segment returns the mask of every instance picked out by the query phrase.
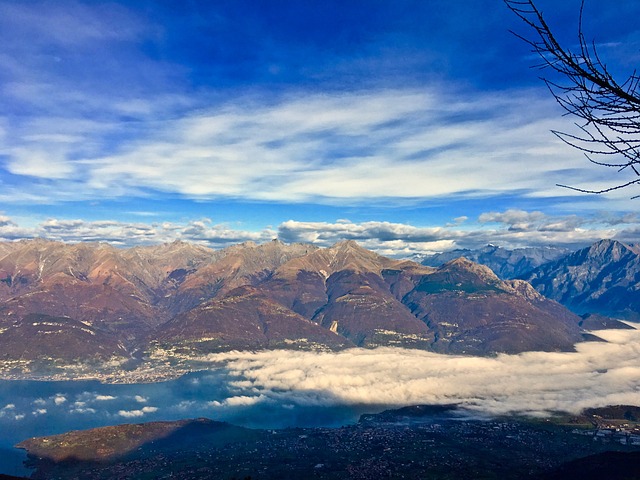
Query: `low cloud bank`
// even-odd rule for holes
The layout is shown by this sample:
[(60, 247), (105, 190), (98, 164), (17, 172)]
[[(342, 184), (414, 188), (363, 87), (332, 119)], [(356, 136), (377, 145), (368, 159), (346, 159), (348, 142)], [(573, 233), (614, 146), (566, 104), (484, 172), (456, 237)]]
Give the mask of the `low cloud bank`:
[(113, 385), (79, 381), (60, 383), (53, 386), (47, 382), (28, 382), (27, 389), (19, 393), (7, 382), (0, 382), (0, 441), (19, 441), (27, 437), (133, 421), (168, 420), (203, 417), (256, 428), (278, 428), (292, 426), (337, 426), (358, 420), (358, 415), (406, 405), (459, 403), (475, 415), (496, 415), (514, 413), (541, 415), (556, 411), (578, 412), (584, 408), (620, 404), (640, 405), (640, 330), (605, 330), (596, 333), (609, 342), (578, 343), (576, 352), (529, 352), (516, 355), (499, 355), (493, 358), (444, 355), (400, 348), (354, 349), (332, 353), (287, 351), (231, 352), (209, 355), (200, 359), (209, 369), (166, 382), (125, 385)]
[(214, 248), (221, 248), (247, 241), (262, 243), (278, 238), (286, 243), (303, 242), (326, 248), (341, 240), (356, 240), (363, 246), (384, 255), (402, 257), (418, 253), (430, 253), (462, 248), (479, 248), (491, 243), (509, 248), (556, 245), (571, 248), (581, 248), (603, 238), (612, 238), (629, 243), (636, 242), (640, 228), (640, 216), (633, 214), (548, 215), (541, 212), (511, 209), (501, 212), (485, 212), (473, 218), (465, 216), (453, 218), (449, 221), (426, 225), (380, 221), (355, 222), (343, 219), (332, 222), (286, 220), (275, 227), (267, 226), (254, 231), (240, 230), (231, 225), (216, 222), (207, 218), (180, 223), (162, 222), (137, 222), (70, 220), (50, 218), (34, 226), (24, 226), (8, 216), (0, 215), (0, 241), (10, 241), (29, 238), (42, 238), (73, 243), (85, 241), (107, 242), (119, 246), (150, 245), (180, 240), (196, 243)]
[(423, 351), (386, 348), (371, 350), (354, 349), (337, 353), (292, 352), (288, 351), (234, 352), (207, 356), (207, 361), (224, 363), (232, 378), (231, 384), (237, 398), (250, 403), (268, 402), (293, 403), (304, 406), (361, 405), (365, 404), (397, 406), (413, 404), (438, 404), (459, 402), (469, 409), (490, 414), (518, 413), (541, 414), (559, 410), (577, 413), (584, 408), (620, 404), (640, 404), (640, 330), (610, 330), (597, 333), (609, 343), (593, 342), (578, 344), (576, 352), (568, 353), (531, 352), (487, 358), (440, 355)]

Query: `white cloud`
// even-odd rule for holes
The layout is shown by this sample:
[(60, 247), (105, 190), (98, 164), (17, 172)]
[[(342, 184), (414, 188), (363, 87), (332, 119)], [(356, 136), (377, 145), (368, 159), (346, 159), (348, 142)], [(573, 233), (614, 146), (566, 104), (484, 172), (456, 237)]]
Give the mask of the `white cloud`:
[(41, 408), (42, 409), (37, 409), (32, 412), (32, 415), (37, 416), (43, 415), (47, 414), (47, 409)]
[(176, 409), (183, 412), (186, 411), (194, 409), (198, 406), (198, 402), (190, 400), (185, 400), (178, 403), (175, 407)]
[(0, 409), (0, 418), (13, 417), (15, 417), (15, 412), (16, 408), (15, 404), (9, 403)]
[(141, 410), (119, 410), (117, 415), (127, 418), (131, 418), (140, 417), (144, 416), (144, 412)]
[(221, 402), (213, 402), (210, 406), (224, 406), (233, 402), (239, 405), (273, 401), (313, 406), (369, 404), (374, 405), (397, 405), (459, 402), (471, 409), (497, 414), (519, 412), (535, 414), (557, 410), (577, 412), (584, 408), (612, 404), (638, 404), (640, 400), (640, 330), (611, 330), (597, 333), (610, 343), (597, 342), (577, 344), (577, 352), (567, 353), (529, 352), (516, 355), (499, 355), (495, 358), (441, 355), (423, 351), (386, 348), (371, 350), (354, 349), (338, 353), (276, 351), (264, 352), (238, 352), (210, 355), (207, 360), (222, 363), (235, 379), (230, 385), (238, 392), (235, 396)]
[(138, 402), (141, 403), (146, 403), (148, 402), (148, 398), (140, 395), (135, 395), (134, 399)]
[(67, 398), (64, 396), (60, 394), (57, 394), (54, 398), (53, 396), (53, 400), (55, 404), (56, 405), (61, 405), (67, 401)]
[(504, 212), (492, 212), (480, 214), (477, 223), (465, 218), (443, 226), (424, 227), (388, 222), (369, 222), (355, 223), (346, 221), (328, 222), (306, 222), (291, 220), (282, 223), (278, 228), (278, 237), (287, 242), (305, 242), (327, 247), (343, 239), (354, 239), (363, 246), (389, 256), (406, 256), (416, 253), (425, 253), (450, 250), (456, 248), (478, 248), (490, 243), (510, 248), (555, 245), (580, 248), (603, 238), (617, 238), (627, 240), (633, 236), (628, 223), (613, 225), (614, 221), (597, 217), (552, 216), (537, 212), (528, 212), (520, 210), (508, 210)]
[(12, 221), (11, 218), (8, 217), (4, 215), (0, 215), (0, 228), (3, 228), (9, 226), (16, 226), (15, 222)]
[(73, 165), (65, 159), (63, 154), (50, 151), (41, 151), (34, 149), (20, 148), (13, 151), (11, 155), (11, 161), (7, 166), (7, 170), (14, 175), (23, 175), (48, 179), (65, 179), (73, 176), (75, 169)]
[(82, 406), (77, 404), (77, 401), (74, 405), (74, 408), (69, 409), (69, 413), (93, 414), (96, 413), (96, 409), (94, 408)]
[[(78, 400), (72, 404), (70, 409), (70, 413), (89, 414), (96, 414), (96, 409), (87, 406), (87, 401), (82, 401)], [(88, 400), (91, 395), (87, 391), (80, 396)]]
[(329, 246), (341, 240), (347, 239), (356, 240), (363, 246), (389, 255), (409, 254), (414, 251), (439, 251), (454, 248), (456, 239), (464, 236), (459, 232), (452, 230), (447, 230), (442, 227), (416, 227), (411, 225), (387, 222), (373, 222), (353, 223), (343, 220), (335, 223), (323, 222), (305, 222), (290, 220), (280, 224), (278, 228), (278, 237), (285, 242), (296, 242), (311, 243), (323, 246)]
[[(561, 217), (551, 217), (539, 211), (530, 212), (514, 209), (510, 209), (503, 212), (490, 212), (481, 214), (478, 219), (481, 224), (492, 223), (501, 224), (508, 227), (508, 231), (519, 232), (524, 232), (536, 230), (543, 232), (562, 232), (575, 231), (589, 222), (584, 218), (572, 215)], [(618, 224), (625, 223), (623, 217), (632, 218), (626, 215), (619, 219)]]
[(106, 395), (96, 395), (94, 399), (97, 401), (108, 401), (117, 399), (117, 397), (116, 396)]
[(211, 401), (206, 403), (210, 407), (218, 408), (223, 407), (245, 407), (254, 405), (265, 402), (270, 400), (268, 396), (262, 395), (240, 395), (236, 396), (230, 397), (220, 401)]
[(62, 219), (50, 218), (33, 227), (21, 227), (8, 216), (0, 216), (0, 241), (7, 241), (25, 238), (43, 238), (66, 242), (106, 242), (116, 245), (154, 245), (179, 239), (216, 247), (222, 247), (247, 241), (264, 242), (269, 241), (277, 236), (277, 232), (269, 228), (258, 231), (239, 230), (224, 224), (215, 224), (209, 219), (194, 220), (181, 224), (167, 222), (155, 223), (131, 222), (121, 222), (109, 220), (97, 221), (88, 221), (80, 219)]
[(528, 212), (520, 210), (511, 209), (504, 212), (492, 212), (484, 213), (479, 216), (479, 221), (482, 223), (500, 223), (510, 225), (510, 226), (523, 224), (530, 225), (535, 222), (538, 222), (545, 218), (545, 214), (538, 211), (532, 212)]
[(88, 407), (78, 407), (70, 409), (70, 413), (89, 414), (95, 414), (96, 410), (92, 408)]
[(141, 417), (149, 413), (153, 413), (159, 410), (157, 407), (146, 406), (141, 409), (129, 410), (119, 410), (117, 415), (127, 418), (132, 418)]
[(256, 232), (237, 230), (231, 228), (223, 224), (213, 224), (210, 219), (204, 219), (202, 220), (189, 222), (186, 226), (182, 227), (174, 226), (170, 228), (181, 237), (193, 241), (205, 242), (214, 245), (221, 245), (251, 241), (262, 242), (271, 240), (276, 237), (276, 233), (268, 228), (261, 231)]

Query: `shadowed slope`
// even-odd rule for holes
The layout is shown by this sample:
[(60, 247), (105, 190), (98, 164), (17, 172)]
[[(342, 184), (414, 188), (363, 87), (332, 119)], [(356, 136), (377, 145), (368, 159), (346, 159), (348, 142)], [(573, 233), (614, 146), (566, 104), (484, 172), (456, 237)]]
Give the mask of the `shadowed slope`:
[(134, 452), (138, 455), (145, 455), (139, 451), (148, 447), (158, 451), (164, 450), (173, 451), (178, 444), (183, 448), (193, 448), (193, 439), (199, 444), (205, 442), (213, 446), (227, 443), (252, 431), (248, 429), (206, 419), (201, 419), (157, 422), (150, 422), (142, 424), (127, 424), (76, 431), (45, 437), (31, 438), (20, 443), (15, 447), (27, 450), (29, 455), (54, 462), (80, 461), (85, 462), (104, 462), (123, 458)]

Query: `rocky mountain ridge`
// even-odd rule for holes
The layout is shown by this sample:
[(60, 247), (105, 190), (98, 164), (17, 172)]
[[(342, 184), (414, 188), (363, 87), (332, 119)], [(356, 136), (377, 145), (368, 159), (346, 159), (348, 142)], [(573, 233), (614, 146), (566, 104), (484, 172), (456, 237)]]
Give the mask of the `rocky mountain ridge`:
[(361, 247), (354, 241), (345, 241), (328, 248), (274, 241), (259, 245), (250, 242), (219, 250), (178, 242), (157, 246), (120, 249), (104, 244), (69, 244), (40, 240), (3, 243), (0, 256), (0, 346), (5, 362), (29, 360), (71, 361), (89, 356), (87, 350), (102, 358), (162, 354), (194, 356), (233, 349), (289, 348), (336, 349), (352, 347), (401, 346), (457, 354), (515, 353), (528, 350), (570, 350), (582, 337), (578, 317), (534, 291), (525, 281), (502, 281), (489, 269), (464, 259), (456, 259), (436, 269), (405, 260), (389, 259)]
[(552, 247), (519, 249), (511, 250), (489, 245), (479, 250), (460, 249), (429, 256), (420, 260), (424, 264), (437, 266), (456, 257), (463, 257), (490, 267), (501, 278), (518, 278), (531, 283), (541, 294), (562, 304), (580, 315), (596, 314), (602, 317), (597, 321), (593, 318), (584, 325), (597, 326), (609, 325), (624, 328), (615, 318), (640, 321), (640, 249), (637, 244), (625, 244), (616, 240), (606, 239), (574, 252)]
[(522, 278), (530, 283), (542, 294), (563, 304), (579, 314), (595, 313), (634, 320), (640, 320), (640, 251), (636, 245), (627, 245), (615, 240), (602, 240), (590, 246), (536, 268)]
[(494, 245), (489, 244), (479, 249), (457, 249), (425, 256), (417, 260), (424, 265), (436, 267), (456, 258), (463, 257), (480, 264), (488, 266), (500, 279), (508, 279), (519, 278), (534, 269), (542, 265), (568, 255), (571, 251), (565, 248), (548, 246), (544, 247), (537, 247), (517, 248), (512, 250)]

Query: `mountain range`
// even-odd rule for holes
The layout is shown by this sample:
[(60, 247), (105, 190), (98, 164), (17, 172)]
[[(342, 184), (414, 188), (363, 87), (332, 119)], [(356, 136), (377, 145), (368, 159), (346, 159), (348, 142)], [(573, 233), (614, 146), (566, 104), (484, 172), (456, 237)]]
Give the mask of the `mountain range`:
[(536, 247), (511, 250), (490, 245), (478, 250), (460, 249), (429, 256), (421, 259), (423, 265), (438, 266), (459, 255), (489, 267), (501, 278), (518, 278), (527, 281), (544, 296), (555, 300), (582, 316), (590, 316), (587, 322), (591, 327), (598, 326), (613, 325), (624, 328), (623, 324), (617, 323), (609, 317), (636, 321), (640, 320), (640, 246), (633, 244), (625, 244), (616, 240), (606, 239), (574, 252), (554, 247)]
[(458, 257), (464, 257), (474, 262), (487, 266), (492, 269), (497, 276), (503, 279), (519, 278), (542, 265), (559, 259), (573, 252), (565, 248), (551, 246), (518, 248), (512, 250), (494, 245), (489, 244), (479, 249), (457, 249), (425, 256), (415, 259), (424, 265), (433, 266), (439, 266)]
[(405, 260), (389, 259), (348, 240), (327, 248), (273, 241), (261, 245), (246, 243), (219, 250), (181, 242), (148, 247), (118, 248), (102, 243), (68, 244), (42, 240), (0, 243), (0, 349), (4, 363), (32, 361), (68, 362), (80, 359), (125, 358), (163, 353), (192, 356), (235, 349), (287, 348), (316, 349), (340, 349), (352, 347), (402, 346), (444, 353), (488, 355), (503, 352), (572, 350), (574, 344), (582, 339), (581, 319), (553, 300), (543, 297), (524, 280), (501, 280), (488, 268), (460, 257), (436, 268)]
[(640, 320), (640, 248), (636, 245), (627, 245), (614, 240), (602, 240), (592, 245), (540, 266), (520, 277), (529, 282), (542, 294), (561, 303), (578, 314), (594, 313), (637, 321)]

